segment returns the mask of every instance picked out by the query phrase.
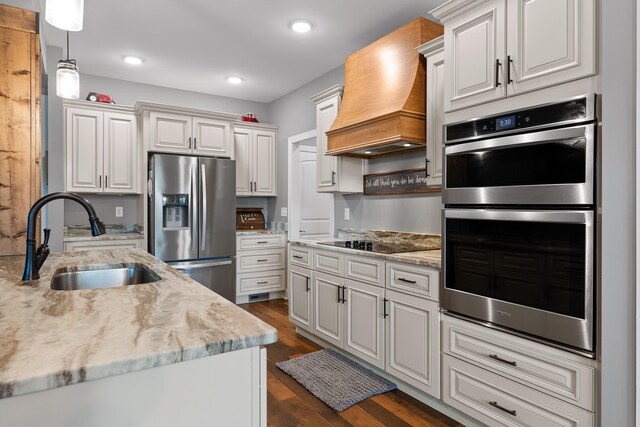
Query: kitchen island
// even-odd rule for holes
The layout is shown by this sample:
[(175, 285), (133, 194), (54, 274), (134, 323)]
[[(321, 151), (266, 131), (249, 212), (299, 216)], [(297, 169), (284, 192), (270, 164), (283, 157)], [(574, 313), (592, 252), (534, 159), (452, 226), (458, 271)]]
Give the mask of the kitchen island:
[[(111, 250), (52, 254), (41, 270), (41, 279), (25, 285), (20, 282), (24, 257), (0, 257), (0, 411), (3, 425), (94, 426), (164, 426), (209, 424), (230, 425), (266, 425), (266, 382), (265, 351), (261, 346), (277, 341), (277, 331), (273, 328), (142, 250)], [(161, 276), (158, 282), (113, 288), (66, 291), (53, 291), (49, 286), (53, 273), (59, 268), (90, 265), (113, 265), (141, 263)]]

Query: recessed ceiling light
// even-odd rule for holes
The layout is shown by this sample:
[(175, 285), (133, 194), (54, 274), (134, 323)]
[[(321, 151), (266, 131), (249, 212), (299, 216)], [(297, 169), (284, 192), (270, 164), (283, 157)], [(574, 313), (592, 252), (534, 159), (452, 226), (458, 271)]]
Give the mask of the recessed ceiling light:
[(405, 147), (410, 147), (413, 145), (409, 143), (406, 143), (402, 145)]
[(311, 23), (309, 21), (303, 20), (297, 20), (299, 21), (294, 21), (290, 26), (293, 31), (299, 33), (304, 33), (309, 32), (312, 27)]
[(366, 151), (363, 153), (367, 154), (371, 154), (373, 152), (369, 151)]
[(133, 56), (125, 56), (124, 58), (125, 62), (126, 62), (131, 65), (138, 65), (142, 64), (143, 60), (141, 58)]
[(233, 76), (227, 78), (227, 82), (231, 83), (232, 84), (239, 84), (243, 82), (243, 79), (239, 77)]

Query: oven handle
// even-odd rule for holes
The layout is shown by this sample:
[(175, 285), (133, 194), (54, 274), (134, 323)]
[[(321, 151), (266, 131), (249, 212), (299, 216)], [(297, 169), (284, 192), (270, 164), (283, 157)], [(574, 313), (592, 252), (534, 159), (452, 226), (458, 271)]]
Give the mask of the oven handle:
[(559, 129), (541, 131), (490, 139), (474, 142), (464, 143), (452, 146), (445, 146), (445, 155), (459, 154), (469, 152), (514, 146), (533, 145), (548, 141), (582, 138), (589, 140), (593, 140), (594, 134), (594, 124), (587, 124), (578, 126)]
[(592, 226), (594, 213), (591, 211), (582, 211), (568, 210), (570, 211), (550, 210), (538, 211), (516, 210), (474, 209), (447, 209), (443, 210), (445, 219), (454, 219), (514, 221), (542, 222), (551, 223), (583, 224)]

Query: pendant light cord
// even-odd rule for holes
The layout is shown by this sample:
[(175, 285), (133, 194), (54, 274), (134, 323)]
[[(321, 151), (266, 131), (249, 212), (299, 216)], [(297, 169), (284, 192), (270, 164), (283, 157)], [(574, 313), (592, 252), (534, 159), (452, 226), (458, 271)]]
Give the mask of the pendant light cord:
[(69, 32), (68, 30), (66, 36), (67, 46), (67, 62), (69, 59)]

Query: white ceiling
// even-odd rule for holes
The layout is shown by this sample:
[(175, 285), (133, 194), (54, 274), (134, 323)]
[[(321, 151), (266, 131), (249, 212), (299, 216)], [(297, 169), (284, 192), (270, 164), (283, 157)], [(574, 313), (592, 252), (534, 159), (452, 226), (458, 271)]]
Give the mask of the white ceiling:
[[(80, 72), (131, 81), (263, 102), (273, 101), (343, 63), (346, 56), (419, 16), (428, 16), (428, 12), (445, 0), (217, 0), (213, 1), (199, 0), (85, 0), (84, 30), (71, 34), (71, 57), (77, 59)], [(47, 44), (63, 47), (65, 43), (65, 33), (45, 23), (43, 30)], [(295, 19), (308, 19), (315, 25), (311, 32), (304, 34), (293, 33), (287, 25)], [(122, 61), (125, 55), (141, 56), (145, 61), (141, 66), (133, 67)], [(241, 76), (245, 81), (240, 85), (231, 85), (224, 80), (231, 75)], [(45, 0), (32, 0), (43, 7)]]

